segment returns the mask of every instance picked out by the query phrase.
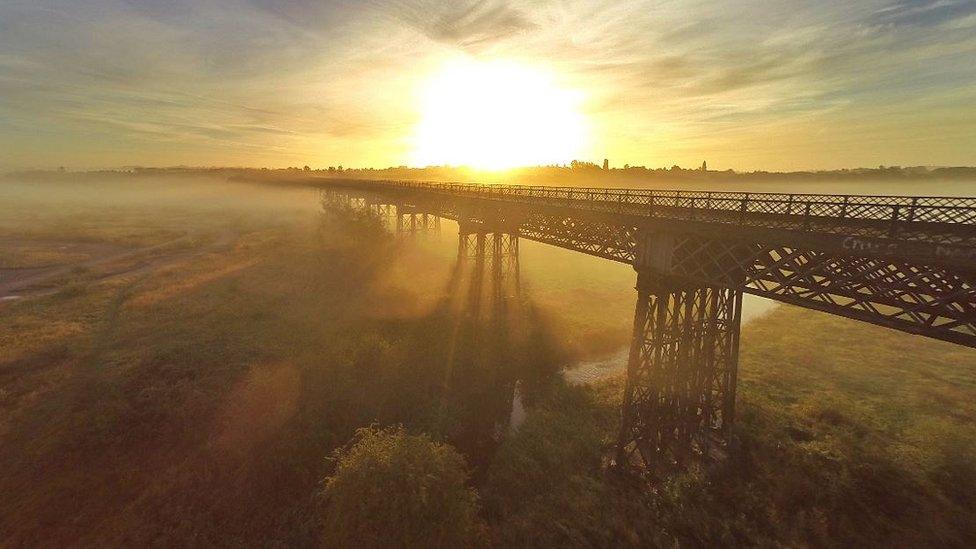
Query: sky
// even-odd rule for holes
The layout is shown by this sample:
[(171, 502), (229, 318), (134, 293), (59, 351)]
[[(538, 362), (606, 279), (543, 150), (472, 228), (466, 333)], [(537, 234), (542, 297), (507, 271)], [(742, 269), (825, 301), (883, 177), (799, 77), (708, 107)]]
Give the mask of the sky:
[(577, 109), (586, 122), (586, 139), (573, 156), (614, 165), (695, 166), (707, 159), (710, 169), (787, 170), (889, 165), (976, 165), (976, 0), (635, 1), (363, 0), (0, 0), (0, 169), (67, 167), (77, 169), (136, 165), (309, 166), (385, 167), (415, 162), (417, 128), (423, 123), (424, 91), (449, 63), (505, 61), (541, 73), (578, 99)]

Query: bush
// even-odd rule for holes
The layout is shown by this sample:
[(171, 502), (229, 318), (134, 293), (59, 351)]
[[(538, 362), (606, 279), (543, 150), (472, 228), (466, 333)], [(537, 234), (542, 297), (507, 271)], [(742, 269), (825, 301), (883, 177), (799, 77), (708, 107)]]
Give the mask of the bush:
[(336, 468), (333, 476), (326, 479), (324, 492), (326, 505), (324, 540), (328, 546), (349, 547), (453, 547), (481, 545), (485, 538), (485, 528), (478, 516), (478, 505), (476, 492), (466, 486), (467, 470), (463, 457), (451, 446), (431, 441), (427, 435), (408, 435), (402, 427), (383, 430), (371, 427), (359, 429), (349, 445), (335, 453)]

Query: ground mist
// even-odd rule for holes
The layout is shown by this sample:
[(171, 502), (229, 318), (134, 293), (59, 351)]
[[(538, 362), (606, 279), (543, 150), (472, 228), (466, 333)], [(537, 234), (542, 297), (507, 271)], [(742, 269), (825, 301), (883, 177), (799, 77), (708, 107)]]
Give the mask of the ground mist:
[[(743, 328), (737, 455), (719, 468), (692, 471), (652, 489), (606, 472), (603, 459), (617, 432), (620, 378), (589, 386), (568, 386), (556, 371), (576, 359), (612, 352), (627, 344), (633, 298), (631, 269), (526, 243), (522, 251), (523, 299), (499, 316), (469, 298), (482, 288), (454, 264), (454, 235), (447, 228), (440, 243), (397, 240), (375, 218), (348, 209), (323, 211), (315, 189), (247, 184), (202, 177), (95, 181), (6, 182), (0, 185), (0, 285), (20, 298), (0, 302), (0, 494), (0, 545), (318, 545), (323, 536), (322, 482), (333, 470), (327, 458), (361, 427), (397, 425), (456, 447), (465, 458), (471, 485), (478, 493), (491, 541), (498, 545), (660, 546), (741, 544), (970, 546), (976, 543), (975, 454), (976, 351), (812, 312), (783, 306)], [(529, 413), (516, 433), (506, 425), (516, 381)]]

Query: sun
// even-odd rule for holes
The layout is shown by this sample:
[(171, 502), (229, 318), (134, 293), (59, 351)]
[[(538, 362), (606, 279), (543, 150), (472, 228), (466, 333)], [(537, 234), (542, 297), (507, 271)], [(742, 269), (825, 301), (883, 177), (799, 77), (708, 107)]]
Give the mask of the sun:
[(564, 164), (580, 156), (586, 140), (586, 119), (581, 113), (582, 93), (558, 86), (551, 72), (507, 61), (481, 61), (462, 59), (449, 62), (426, 82), (420, 98), (420, 119), (414, 135), (413, 164), (418, 166), (439, 165), (469, 166), (477, 169), (494, 170), (531, 165)]

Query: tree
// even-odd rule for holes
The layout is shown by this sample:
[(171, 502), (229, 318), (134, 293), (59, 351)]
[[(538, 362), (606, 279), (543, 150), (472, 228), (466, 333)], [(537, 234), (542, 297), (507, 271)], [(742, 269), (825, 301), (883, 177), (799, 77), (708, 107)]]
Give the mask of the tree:
[(467, 486), (467, 469), (463, 457), (451, 446), (433, 441), (426, 435), (408, 435), (403, 428), (378, 429), (370, 427), (359, 429), (350, 444), (333, 455), (336, 465), (335, 473), (326, 479), (324, 493), (326, 504), (324, 541), (327, 546), (348, 547), (462, 547), (484, 544), (485, 528), (478, 516), (478, 505), (476, 492)]

